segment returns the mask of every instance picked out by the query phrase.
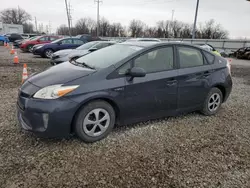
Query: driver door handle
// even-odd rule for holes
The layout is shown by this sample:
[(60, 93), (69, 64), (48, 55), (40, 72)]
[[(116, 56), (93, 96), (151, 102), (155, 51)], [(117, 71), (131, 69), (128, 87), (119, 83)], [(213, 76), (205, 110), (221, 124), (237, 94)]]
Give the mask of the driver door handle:
[(167, 86), (172, 86), (177, 84), (177, 80), (168, 80), (166, 83)]

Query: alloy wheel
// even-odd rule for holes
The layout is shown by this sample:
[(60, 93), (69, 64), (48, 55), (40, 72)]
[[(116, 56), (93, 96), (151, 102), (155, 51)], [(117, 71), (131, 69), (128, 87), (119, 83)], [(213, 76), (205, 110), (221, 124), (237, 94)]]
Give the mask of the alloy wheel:
[(217, 93), (213, 93), (215, 94), (211, 95), (210, 99), (208, 101), (208, 108), (210, 112), (212, 112), (216, 111), (219, 107), (221, 102), (221, 98), (219, 94)]
[(101, 108), (97, 108), (89, 112), (85, 117), (83, 123), (83, 129), (86, 134), (91, 137), (97, 137), (103, 134), (108, 128), (110, 124), (110, 119), (111, 119), (109, 114), (106, 110)]
[(46, 57), (50, 58), (52, 56), (53, 52), (52, 50), (46, 50), (45, 54), (46, 56)]

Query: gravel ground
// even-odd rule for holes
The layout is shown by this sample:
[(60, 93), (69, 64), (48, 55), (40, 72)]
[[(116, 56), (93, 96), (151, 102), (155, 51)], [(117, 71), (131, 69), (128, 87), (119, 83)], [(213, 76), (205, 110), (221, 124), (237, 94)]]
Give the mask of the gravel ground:
[[(218, 187), (222, 188), (239, 187), (249, 187), (250, 183), (250, 94), (250, 62), (244, 61), (234, 61), (232, 66), (234, 86), (233, 91), (228, 101), (217, 115), (213, 117), (207, 117), (194, 113), (183, 116), (147, 122), (115, 129), (107, 139), (93, 144), (84, 144), (76, 138), (72, 138), (65, 140), (54, 140), (40, 139), (30, 134), (21, 132), (18, 127), (15, 115), (15, 105), (17, 94), (17, 90), (20, 85), (21, 79), (22, 65), (15, 66), (10, 63), (11, 58), (3, 47), (0, 47), (0, 76), (1, 80), (0, 95), (0, 187), (8, 188), (22, 187), (26, 188), (83, 187), (168, 187), (174, 188), (185, 187)], [(43, 69), (48, 66), (48, 60), (35, 59), (29, 54), (20, 54), (22, 63), (28, 63), (29, 73)]]

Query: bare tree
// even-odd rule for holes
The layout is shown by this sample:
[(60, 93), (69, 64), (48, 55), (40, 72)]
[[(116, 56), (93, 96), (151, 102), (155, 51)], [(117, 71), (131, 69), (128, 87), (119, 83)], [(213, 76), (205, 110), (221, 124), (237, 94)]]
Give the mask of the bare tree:
[(58, 27), (57, 30), (57, 34), (60, 35), (68, 35), (68, 27), (66, 25), (62, 25)]
[(207, 22), (206, 22), (204, 26), (201, 23), (200, 28), (200, 38), (211, 39), (223, 39), (228, 38), (228, 32), (222, 28), (220, 24), (216, 24), (215, 22), (216, 21), (212, 19)]
[(134, 37), (141, 37), (143, 35), (143, 31), (145, 27), (145, 23), (140, 20), (133, 20), (130, 22), (129, 29), (130, 33), (131, 31), (131, 36)]
[(31, 20), (31, 15), (24, 10), (25, 9), (17, 8), (18, 9), (12, 8), (8, 8), (10, 9), (6, 9), (0, 12), (0, 19), (3, 23), (12, 24), (22, 24), (26, 23)]
[(106, 37), (104, 36), (109, 36), (109, 32), (111, 28), (111, 26), (109, 22), (106, 18), (103, 17), (100, 21), (99, 24), (100, 35)]
[(179, 38), (182, 36), (180, 36), (182, 28), (183, 28), (183, 23), (179, 21), (175, 20), (176, 21), (173, 21), (171, 25), (172, 29), (172, 36), (175, 38)]
[(93, 34), (94, 36), (96, 27), (96, 23), (92, 18), (88, 18), (88, 17), (86, 18), (82, 18), (78, 20), (75, 26), (75, 29), (73, 29), (75, 35), (80, 34)]
[(170, 26), (171, 22), (169, 20), (163, 21), (164, 20), (157, 22), (157, 37), (164, 38), (169, 38), (170, 36)]
[(189, 24), (183, 24), (182, 28), (180, 32), (180, 38), (191, 38), (192, 34), (191, 36), (192, 32), (192, 26)]
[(144, 37), (157, 37), (157, 28), (155, 27), (146, 27), (144, 31)]

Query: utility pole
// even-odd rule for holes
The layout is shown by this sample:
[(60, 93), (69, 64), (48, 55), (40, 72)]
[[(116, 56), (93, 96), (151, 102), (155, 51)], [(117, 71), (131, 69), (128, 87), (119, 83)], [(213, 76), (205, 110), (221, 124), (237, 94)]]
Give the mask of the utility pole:
[(193, 28), (192, 39), (195, 39), (196, 29), (197, 18), (199, 6), (199, 0), (197, 0), (197, 2), (195, 16)]
[(66, 9), (68, 21), (69, 33), (70, 38), (71, 37), (71, 33), (70, 20), (69, 10), (68, 7), (67, 0), (65, 0)]
[(174, 17), (175, 10), (172, 10), (172, 15), (171, 20), (173, 23)]
[(99, 9), (100, 3), (103, 1), (99, 0), (95, 0), (96, 3), (97, 1), (97, 37), (99, 37)]
[(35, 21), (36, 33), (38, 33), (37, 22), (37, 20), (35, 16)]

